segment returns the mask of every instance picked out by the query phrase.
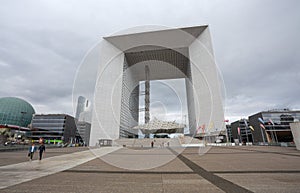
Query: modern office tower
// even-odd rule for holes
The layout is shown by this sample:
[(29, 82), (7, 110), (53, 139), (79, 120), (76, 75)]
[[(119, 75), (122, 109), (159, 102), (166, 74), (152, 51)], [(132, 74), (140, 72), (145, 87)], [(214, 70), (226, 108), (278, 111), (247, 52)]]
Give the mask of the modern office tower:
[(250, 129), (249, 122), (247, 119), (241, 119), (232, 123), (231, 124), (231, 130), (233, 139), (237, 139), (240, 141), (238, 142), (245, 143), (254, 142), (253, 139), (252, 130)]
[(31, 126), (32, 128), (30, 137), (35, 140), (42, 138), (46, 140), (53, 141), (60, 141), (64, 143), (76, 143), (80, 141), (81, 140), (79, 136), (76, 136), (76, 126), (74, 117), (64, 114), (35, 114), (33, 117)]
[(227, 124), (229, 125), (226, 125), (226, 130), (228, 139), (228, 143), (229, 142), (233, 143), (234, 141), (234, 139), (232, 133), (231, 125)]
[(86, 98), (82, 96), (79, 96), (78, 99), (76, 111), (75, 118), (78, 119), (79, 119), (81, 113), (85, 111), (85, 110), (88, 106), (88, 102)]
[(91, 125), (92, 124), (83, 121), (79, 121), (75, 124), (77, 125), (77, 130), (82, 139), (82, 140), (84, 144), (84, 145), (89, 146), (90, 135)]

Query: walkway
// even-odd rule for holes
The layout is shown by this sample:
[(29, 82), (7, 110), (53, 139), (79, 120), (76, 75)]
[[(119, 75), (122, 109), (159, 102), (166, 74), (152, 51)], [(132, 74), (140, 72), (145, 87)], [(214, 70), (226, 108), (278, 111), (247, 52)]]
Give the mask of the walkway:
[(51, 192), (71, 193), (76, 192), (101, 192), (105, 193), (118, 192), (130, 192), (134, 193), (143, 192), (150, 193), (183, 192), (187, 193), (212, 192), (279, 192), (299, 192), (300, 182), (300, 152), (294, 148), (282, 147), (260, 147), (256, 146), (244, 147), (225, 147), (175, 148), (171, 149), (167, 148), (134, 149), (120, 148), (102, 148), (89, 151), (84, 151), (45, 159), (40, 163), (36, 161), (4, 166), (0, 167), (0, 172), (6, 174), (0, 178), (2, 188), (0, 192), (13, 192), (17, 193), (36, 192), (40, 193)]
[(51, 158), (46, 158), (41, 161), (38, 160), (19, 163), (17, 164), (8, 165), (0, 167), (0, 171), (1, 175), (0, 180), (0, 189), (2, 189), (14, 185), (32, 180), (38, 178), (49, 175), (69, 169), (89, 161), (96, 158), (117, 150), (120, 147), (111, 147), (109, 148), (105, 148), (88, 150), (59, 156), (49, 157)]

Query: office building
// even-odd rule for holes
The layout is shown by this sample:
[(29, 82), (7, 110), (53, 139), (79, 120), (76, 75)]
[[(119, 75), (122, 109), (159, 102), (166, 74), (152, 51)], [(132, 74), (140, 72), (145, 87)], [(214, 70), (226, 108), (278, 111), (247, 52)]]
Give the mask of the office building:
[(253, 126), (254, 130), (253, 132), (254, 140), (255, 143), (272, 143), (289, 142), (293, 142), (293, 136), (291, 132), (290, 123), (300, 119), (300, 111), (294, 111), (287, 109), (277, 109), (279, 110), (275, 110), (263, 111), (250, 116), (249, 117), (249, 124)]
[(63, 143), (77, 143), (81, 140), (78, 134), (76, 137), (76, 130), (77, 130), (74, 117), (64, 114), (35, 114), (33, 117), (31, 127), (31, 136), (30, 136), (33, 140), (37, 140), (40, 138), (42, 138), (48, 141), (59, 141)]
[(82, 114), (88, 106), (88, 101), (85, 97), (81, 96), (79, 96), (78, 99), (76, 111), (75, 118), (78, 120), (80, 116), (81, 112)]
[(229, 124), (227, 124), (226, 127), (226, 129), (228, 141), (229, 142), (233, 143), (234, 141), (234, 139), (232, 133), (231, 125)]
[(78, 121), (76, 125), (77, 125), (77, 129), (78, 133), (81, 137), (82, 140), (84, 144), (85, 145), (89, 146), (90, 135), (91, 125), (90, 123), (81, 121)]
[(238, 139), (240, 143), (253, 143), (253, 137), (252, 130), (250, 128), (249, 123), (247, 119), (241, 119), (232, 123), (231, 124), (231, 130), (233, 139)]

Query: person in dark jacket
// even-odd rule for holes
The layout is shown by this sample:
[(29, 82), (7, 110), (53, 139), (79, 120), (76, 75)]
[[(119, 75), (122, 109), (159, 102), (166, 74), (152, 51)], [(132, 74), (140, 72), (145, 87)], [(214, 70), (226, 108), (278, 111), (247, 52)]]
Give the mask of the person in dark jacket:
[(30, 148), (29, 146), (28, 158), (29, 156), (30, 158), (30, 162), (33, 158), (33, 156), (36, 150), (35, 144), (33, 142)]
[(39, 148), (39, 160), (42, 160), (43, 152), (45, 152), (45, 148), (46, 149), (44, 144), (43, 143), (39, 146), (38, 150)]

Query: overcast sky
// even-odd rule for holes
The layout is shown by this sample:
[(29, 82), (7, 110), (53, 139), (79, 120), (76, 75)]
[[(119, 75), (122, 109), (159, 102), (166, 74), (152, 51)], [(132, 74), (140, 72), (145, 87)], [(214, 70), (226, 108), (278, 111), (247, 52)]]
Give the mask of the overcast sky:
[(209, 24), (217, 63), (223, 75), (226, 89), (225, 116), (233, 121), (259, 111), (276, 108), (283, 108), (300, 109), (300, 52), (300, 0), (225, 0), (221, 1), (207, 0), (144, 0), (50, 0), (26, 0), (22, 1), (14, 0), (2, 0), (0, 8), (0, 66), (1, 72), (0, 97), (13, 96), (22, 98), (30, 102), (34, 107), (37, 113), (67, 113), (73, 115), (72, 100), (72, 88), (75, 75), (81, 61), (90, 48), (106, 36), (123, 29), (144, 25), (161, 25), (171, 27), (184, 27), (205, 24)]

